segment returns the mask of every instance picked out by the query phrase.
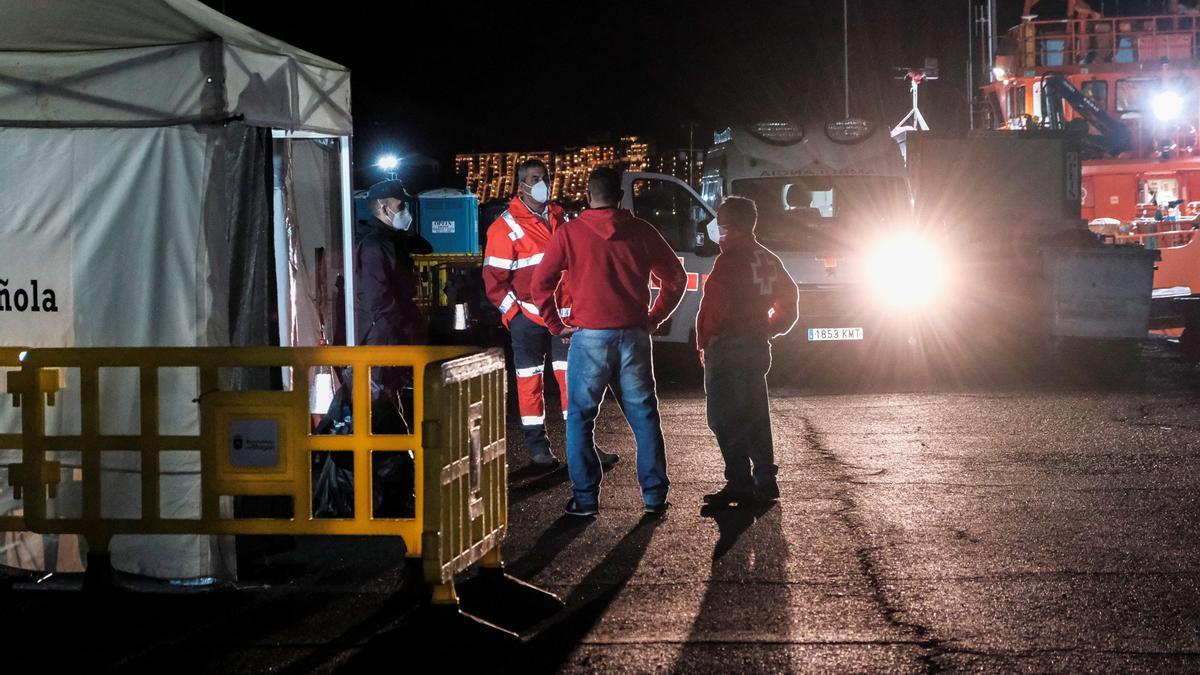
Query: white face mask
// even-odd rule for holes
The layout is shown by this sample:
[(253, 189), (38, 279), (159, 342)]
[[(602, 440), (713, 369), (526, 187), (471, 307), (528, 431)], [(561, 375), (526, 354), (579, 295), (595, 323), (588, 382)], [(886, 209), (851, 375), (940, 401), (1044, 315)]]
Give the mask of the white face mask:
[(713, 218), (707, 225), (707, 232), (710, 240), (717, 243), (721, 242), (721, 234), (720, 227), (716, 218)]
[(539, 203), (546, 204), (549, 200), (549, 189), (545, 181), (540, 181), (527, 189), (530, 198)]
[(405, 209), (393, 215), (391, 219), (391, 226), (395, 229), (401, 231), (407, 231), (410, 227), (412, 222), (412, 218), (408, 210)]

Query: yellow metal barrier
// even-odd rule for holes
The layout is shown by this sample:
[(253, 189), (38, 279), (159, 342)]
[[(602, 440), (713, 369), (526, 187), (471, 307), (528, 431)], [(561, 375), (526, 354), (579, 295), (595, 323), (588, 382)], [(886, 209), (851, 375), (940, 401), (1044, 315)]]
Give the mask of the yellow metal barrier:
[[(426, 580), (453, 596), (453, 575), (475, 562), (499, 566), (499, 543), (506, 525), (507, 501), (504, 407), (504, 355), (498, 350), (473, 354), (461, 347), (319, 347), (315, 348), (205, 348), (35, 349), (28, 352), (15, 379), (22, 409), (23, 462), (10, 468), (13, 483), (24, 492), (25, 523), (0, 524), (43, 533), (76, 533), (85, 536), (92, 550), (104, 552), (111, 537), (120, 534), (258, 534), (387, 535), (404, 537), (409, 557), (425, 557)], [(412, 368), (413, 395), (412, 435), (370, 433), (370, 370), (374, 367)], [(317, 435), (312, 432), (309, 392), (311, 371), (327, 366), (352, 368), (352, 435)], [(413, 518), (376, 517), (372, 512), (372, 452), (412, 451), (416, 500)], [(313, 518), (312, 452), (352, 451), (355, 481), (353, 518)], [(199, 452), (201, 500), (199, 518), (165, 518), (160, 512), (160, 454), (177, 451)], [(198, 374), (198, 435), (163, 434), (160, 430), (159, 370), (170, 368), (194, 369)], [(102, 456), (115, 452), (136, 452), (140, 457), (140, 513), (136, 518), (103, 516)], [(102, 434), (101, 370), (112, 368), (136, 369), (140, 433)], [(289, 369), (292, 385), (288, 391), (233, 391), (221, 389), (221, 368), (283, 367)], [(294, 505), (292, 518), (232, 518), (221, 515), (221, 496), (276, 495), (291, 497)], [(80, 454), (82, 512), (63, 517), (47, 509), (62, 475), (61, 452)], [(78, 388), (80, 425), (77, 433), (47, 434), (47, 406), (64, 404), (68, 397), (56, 394), (62, 369), (77, 369), (78, 376), (62, 380)]]
[[(0, 347), (0, 386), (5, 387), (0, 391), (11, 392), (20, 384), (20, 355), (26, 351), (24, 347)], [(19, 427), (14, 431), (0, 430), (0, 457), (0, 469), (4, 469), (8, 476), (8, 483), (15, 483), (14, 477), (7, 465), (11, 463), (4, 454), (20, 453), (22, 449), (22, 438)], [(27, 529), (22, 514), (8, 515), (0, 512), (0, 531), (23, 531)]]

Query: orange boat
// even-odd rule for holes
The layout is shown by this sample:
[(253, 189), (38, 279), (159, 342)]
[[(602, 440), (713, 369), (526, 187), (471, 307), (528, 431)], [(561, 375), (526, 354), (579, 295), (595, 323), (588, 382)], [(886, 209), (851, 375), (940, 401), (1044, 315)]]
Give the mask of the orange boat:
[(981, 87), (983, 125), (995, 129), (1073, 129), (1086, 133), (1081, 188), (1081, 215), (1093, 230), (1122, 242), (1160, 249), (1162, 258), (1153, 278), (1156, 299), (1200, 294), (1200, 147), (1200, 11), (1183, 6), (1176, 0), (1162, 0), (1155, 15), (1126, 16), (1116, 9), (1110, 17), (1095, 10), (1100, 1), (1067, 0), (1063, 16), (1037, 15), (1041, 3), (1026, 0), (1021, 23), (991, 42), (992, 80)]

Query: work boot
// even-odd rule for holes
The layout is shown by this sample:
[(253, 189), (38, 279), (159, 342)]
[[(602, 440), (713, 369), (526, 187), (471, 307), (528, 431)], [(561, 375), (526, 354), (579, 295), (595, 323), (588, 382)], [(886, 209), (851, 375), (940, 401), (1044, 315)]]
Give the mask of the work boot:
[(780, 495), (778, 484), (774, 481), (773, 482), (757, 485), (754, 490), (754, 497), (757, 502), (765, 504), (777, 500)]
[(556, 468), (560, 465), (559, 460), (551, 454), (549, 443), (543, 427), (529, 427), (523, 429), (525, 445), (533, 465), (538, 467), (551, 469)]
[(554, 469), (560, 467), (560, 460), (548, 451), (534, 454), (531, 454), (531, 464), (537, 467), (547, 469)]
[(734, 487), (734, 486), (727, 485), (720, 490), (714, 493), (704, 495), (703, 500), (703, 504), (711, 506), (729, 506), (735, 503), (742, 505), (749, 505), (755, 501), (755, 496), (753, 490)]
[(595, 449), (602, 468), (607, 469), (615, 465), (619, 460), (619, 456), (617, 453), (607, 452), (597, 446)]

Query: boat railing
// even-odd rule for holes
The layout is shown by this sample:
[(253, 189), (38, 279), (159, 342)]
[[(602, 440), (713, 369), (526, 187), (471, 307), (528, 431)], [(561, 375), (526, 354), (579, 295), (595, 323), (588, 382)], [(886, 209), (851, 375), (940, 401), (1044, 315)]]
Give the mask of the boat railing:
[(1134, 63), (1195, 60), (1200, 42), (1200, 15), (1162, 15), (1131, 17), (1108, 17), (1088, 19), (1034, 20), (1026, 21), (1010, 30), (1007, 37), (1016, 47), (1016, 63), (1019, 68), (1047, 68), (1105, 63)]

